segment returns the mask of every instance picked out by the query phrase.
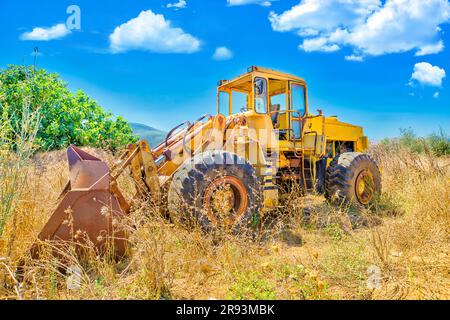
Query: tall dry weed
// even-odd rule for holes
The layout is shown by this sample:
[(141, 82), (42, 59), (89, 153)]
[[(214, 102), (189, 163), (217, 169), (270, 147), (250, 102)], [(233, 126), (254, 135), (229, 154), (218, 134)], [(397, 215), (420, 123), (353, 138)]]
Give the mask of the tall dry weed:
[(448, 275), (450, 268), (450, 238), (450, 159), (446, 157), (434, 157), (430, 153), (416, 154), (400, 148), (396, 153), (389, 152), (380, 145), (372, 149), (373, 156), (378, 160), (382, 168), (382, 176), (384, 191), (383, 200), (401, 216), (387, 218), (383, 225), (372, 231), (373, 245), (379, 259), (385, 267), (386, 275), (390, 280), (391, 284), (390, 292), (385, 293), (389, 298), (391, 294), (398, 297), (427, 298), (450, 297), (450, 279)]
[[(0, 260), (0, 273), (7, 285), (0, 289), (0, 297), (12, 299), (190, 299), (227, 298), (250, 299), (264, 298), (275, 299), (373, 299), (440, 298), (448, 297), (449, 241), (449, 185), (448, 158), (438, 158), (426, 155), (415, 155), (405, 151), (393, 154), (381, 146), (372, 148), (371, 152), (382, 168), (383, 194), (374, 206), (362, 212), (350, 207), (329, 205), (320, 195), (302, 196), (300, 190), (294, 186), (287, 195), (286, 207), (265, 216), (257, 234), (237, 236), (226, 233), (205, 233), (199, 228), (189, 229), (173, 224), (160, 214), (160, 209), (144, 201), (135, 203), (133, 213), (123, 223), (130, 233), (128, 257), (119, 261), (98, 256), (94, 248), (81, 258), (69, 246), (63, 253), (67, 263), (63, 265), (51, 255), (52, 244), (48, 244), (41, 258), (33, 261), (28, 260), (23, 282), (18, 282), (14, 273), (17, 261), (24, 256), (56, 205), (58, 196), (66, 181), (68, 173), (64, 151), (37, 154), (28, 165), (27, 178), (22, 186), (21, 199), (15, 208), (18, 222), (9, 260)], [(377, 289), (367, 288), (367, 270), (371, 265), (381, 268), (381, 286)], [(120, 180), (121, 189), (130, 197), (135, 192), (132, 181), (125, 175)], [(111, 166), (116, 155), (99, 150), (88, 149)], [(75, 280), (67, 264), (78, 270), (75, 289), (67, 285)], [(0, 256), (5, 257), (7, 242), (0, 242)], [(10, 238), (14, 229), (7, 226), (3, 239)]]

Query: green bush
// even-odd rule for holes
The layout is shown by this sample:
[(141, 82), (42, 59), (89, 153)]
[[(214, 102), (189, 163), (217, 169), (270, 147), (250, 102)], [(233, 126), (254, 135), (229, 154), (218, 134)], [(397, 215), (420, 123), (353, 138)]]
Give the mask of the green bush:
[(436, 156), (445, 156), (450, 155), (450, 140), (449, 136), (445, 133), (443, 129), (440, 129), (439, 133), (433, 133), (425, 137), (420, 137), (416, 135), (414, 131), (410, 128), (406, 129), (400, 129), (400, 136), (395, 139), (391, 139), (385, 138), (380, 142), (387, 148), (394, 151), (400, 148), (406, 149), (414, 153), (428, 153), (432, 154)]
[(450, 155), (450, 139), (448, 135), (441, 129), (439, 133), (434, 133), (428, 136), (426, 140), (427, 140), (427, 144), (432, 152), (434, 154), (438, 156), (446, 155)]
[(275, 288), (258, 272), (249, 271), (245, 273), (235, 272), (233, 275), (235, 279), (234, 283), (229, 289), (229, 299), (238, 300), (272, 300), (276, 298)]
[(33, 69), (33, 67), (17, 65), (11, 65), (6, 69), (0, 71), (0, 113), (9, 117), (12, 121), (13, 131), (20, 131), (22, 112), (24, 105), (28, 105), (32, 111), (38, 110), (40, 117), (40, 126), (35, 140), (40, 149), (47, 150), (64, 148), (72, 144), (79, 146), (90, 146), (115, 150), (137, 140), (133, 134), (130, 125), (121, 117), (115, 117), (110, 113), (103, 110), (96, 102), (80, 90), (74, 93), (69, 90), (66, 83), (61, 80), (58, 74), (47, 72), (43, 69)]

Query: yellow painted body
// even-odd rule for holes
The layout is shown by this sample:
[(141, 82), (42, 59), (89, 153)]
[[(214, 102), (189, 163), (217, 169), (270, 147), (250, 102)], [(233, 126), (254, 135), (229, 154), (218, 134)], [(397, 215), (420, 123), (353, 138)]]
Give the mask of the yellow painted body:
[[(269, 210), (279, 205), (280, 194), (275, 181), (286, 180), (301, 180), (306, 191), (313, 188), (307, 181), (316, 179), (316, 164), (326, 158), (326, 168), (337, 153), (349, 151), (364, 152), (368, 146), (368, 140), (361, 127), (339, 121), (336, 116), (326, 117), (320, 111), (316, 116), (309, 111), (307, 85), (303, 79), (289, 74), (253, 66), (244, 74), (230, 81), (222, 80), (218, 84), (217, 107), (217, 115), (201, 118), (206, 121), (187, 124), (185, 129), (173, 134), (167, 141), (151, 151), (158, 172), (153, 175), (153, 181), (157, 178), (162, 187), (188, 158), (207, 149), (212, 150), (222, 149), (238, 154), (252, 164), (262, 179), (264, 186), (264, 207)], [(215, 134), (211, 135), (210, 130), (215, 129)], [(276, 158), (267, 158), (275, 154)], [(135, 172), (139, 170), (137, 163)]]
[[(362, 152), (368, 148), (368, 139), (364, 135), (362, 127), (342, 122), (335, 116), (325, 117), (320, 111), (318, 115), (311, 114), (308, 104), (308, 94), (306, 82), (301, 78), (285, 73), (258, 67), (250, 67), (247, 73), (229, 81), (221, 80), (218, 87), (218, 113), (228, 111), (228, 118), (240, 118), (245, 117), (247, 127), (256, 132), (256, 140), (260, 141), (261, 147), (266, 151), (274, 147), (271, 142), (275, 141), (277, 152), (279, 152), (278, 163), (273, 164), (278, 170), (291, 167), (293, 158), (301, 159), (302, 164), (306, 160), (310, 163), (314, 163), (326, 156), (328, 166), (332, 159), (337, 154), (336, 150), (339, 144), (344, 144), (353, 151)], [(256, 93), (254, 83), (257, 78), (263, 79), (266, 83), (267, 108), (258, 112), (255, 100)], [(304, 113), (298, 114), (294, 108), (293, 86), (303, 87), (304, 93)], [(245, 110), (238, 109), (233, 101), (233, 91), (247, 94)], [(265, 194), (265, 201), (267, 208), (278, 204), (278, 193)], [(278, 101), (284, 102), (284, 110), (277, 112), (271, 112), (272, 104), (272, 97), (281, 97)], [(267, 136), (276, 136), (276, 130), (286, 130), (283, 138), (266, 139)], [(224, 92), (229, 95), (228, 106), (222, 105), (221, 96)], [(271, 117), (274, 113), (280, 113), (276, 126)], [(312, 177), (315, 177), (315, 166), (312, 166)], [(294, 127), (301, 128), (294, 134)], [(301, 175), (306, 176), (302, 167)], [(261, 163), (251, 163), (257, 167)]]

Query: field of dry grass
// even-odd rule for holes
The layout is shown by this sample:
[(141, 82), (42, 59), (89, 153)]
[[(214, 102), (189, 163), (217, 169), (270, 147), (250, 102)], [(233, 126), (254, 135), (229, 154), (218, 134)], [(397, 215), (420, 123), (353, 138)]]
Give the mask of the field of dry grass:
[[(72, 278), (59, 265), (59, 261), (48, 256), (36, 261), (28, 261), (24, 281), (18, 282), (14, 273), (17, 264), (29, 248), (56, 205), (56, 200), (67, 179), (68, 171), (64, 151), (59, 151), (38, 155), (24, 168), (25, 174), (18, 187), (20, 197), (0, 239), (0, 299), (235, 299), (450, 299), (450, 159), (412, 154), (406, 151), (396, 154), (389, 153), (381, 146), (374, 146), (370, 151), (382, 168), (383, 193), (374, 208), (362, 213), (350, 208), (337, 208), (327, 204), (321, 196), (295, 197), (283, 214), (274, 214), (264, 219), (260, 233), (256, 239), (223, 235), (210, 235), (172, 225), (158, 216), (152, 208), (143, 203), (127, 222), (134, 230), (130, 239), (131, 252), (128, 258), (119, 262), (91, 255), (80, 259), (69, 251), (65, 253), (67, 259), (81, 270), (80, 287), (69, 289), (66, 282)], [(376, 288), (368, 287), (368, 271), (375, 269), (380, 271), (380, 283)], [(114, 158), (112, 154), (97, 150), (90, 150), (111, 164)], [(128, 189), (128, 181), (122, 181), (123, 188)], [(8, 181), (0, 181), (3, 187)]]

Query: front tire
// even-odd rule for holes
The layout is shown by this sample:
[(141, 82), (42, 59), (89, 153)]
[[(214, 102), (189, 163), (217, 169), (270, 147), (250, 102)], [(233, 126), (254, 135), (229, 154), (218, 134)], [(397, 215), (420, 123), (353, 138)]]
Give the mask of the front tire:
[(253, 166), (249, 163), (235, 154), (224, 151), (207, 151), (194, 157), (186, 162), (174, 175), (168, 191), (168, 210), (172, 221), (189, 226), (198, 225), (205, 231), (210, 231), (216, 229), (226, 229), (236, 233), (249, 227), (255, 227), (260, 219), (260, 211), (262, 207), (262, 185)]
[(325, 196), (327, 199), (340, 204), (352, 204), (358, 207), (366, 207), (375, 199), (377, 195), (381, 193), (381, 178), (380, 171), (376, 162), (367, 154), (355, 152), (347, 152), (341, 154), (334, 158), (327, 169), (325, 183)]

